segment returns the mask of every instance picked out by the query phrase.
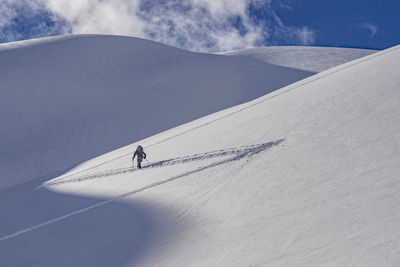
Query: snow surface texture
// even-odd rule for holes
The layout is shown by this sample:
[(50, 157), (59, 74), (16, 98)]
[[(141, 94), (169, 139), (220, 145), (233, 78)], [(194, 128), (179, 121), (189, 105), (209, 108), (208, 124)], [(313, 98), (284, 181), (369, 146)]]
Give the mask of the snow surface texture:
[(192, 53), (142, 39), (114, 36), (78, 35), (63, 37), (54, 37), (0, 45), (0, 124), (2, 128), (0, 132), (0, 168), (2, 175), (0, 179), (0, 189), (52, 173), (66, 170), (81, 162), (141, 139), (212, 113), (256, 98), (314, 73), (276, 66), (251, 58), (239, 58), (216, 55)]
[[(350, 266), (400, 266), (400, 214), (398, 210), (400, 199), (399, 163), (400, 159), (400, 109), (400, 46), (337, 67), (310, 77), (247, 103), (230, 108), (167, 131), (93, 159), (50, 181), (45, 178), (28, 183), (5, 190), (0, 195), (0, 211), (3, 216), (0, 237), (0, 265), (79, 266)], [(141, 171), (131, 167), (131, 155), (138, 143), (143, 145), (150, 161)]]
[(356, 59), (377, 52), (376, 50), (357, 49), (345, 48), (321, 47), (313, 47), (299, 46), (295, 47), (291, 46), (272, 46), (268, 47), (264, 47), (241, 50), (226, 52), (220, 54), (235, 56), (244, 56), (256, 58), (272, 64), (293, 68), (316, 72), (320, 72)]

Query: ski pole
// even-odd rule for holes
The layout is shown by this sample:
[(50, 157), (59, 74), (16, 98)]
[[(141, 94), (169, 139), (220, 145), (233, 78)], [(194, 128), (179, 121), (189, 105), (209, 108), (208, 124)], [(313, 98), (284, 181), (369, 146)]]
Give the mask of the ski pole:
[(144, 159), (150, 164), (151, 164), (145, 157)]

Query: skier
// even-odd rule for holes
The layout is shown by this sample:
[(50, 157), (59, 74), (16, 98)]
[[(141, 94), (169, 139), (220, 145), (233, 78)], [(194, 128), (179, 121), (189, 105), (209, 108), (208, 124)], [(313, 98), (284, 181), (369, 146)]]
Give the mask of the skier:
[(134, 161), (135, 156), (137, 156), (137, 166), (140, 170), (141, 166), (141, 163), (144, 157), (145, 160), (146, 158), (146, 154), (143, 150), (143, 147), (139, 145), (133, 155), (132, 161)]

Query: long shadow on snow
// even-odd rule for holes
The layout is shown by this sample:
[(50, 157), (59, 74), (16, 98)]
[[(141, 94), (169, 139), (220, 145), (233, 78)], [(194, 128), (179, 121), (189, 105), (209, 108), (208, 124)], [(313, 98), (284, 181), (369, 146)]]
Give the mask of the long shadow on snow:
[[(177, 225), (176, 216), (173, 211), (157, 203), (145, 203), (138, 201), (128, 205), (118, 201), (124, 197), (146, 190), (207, 169), (255, 155), (281, 143), (284, 139), (267, 143), (238, 148), (222, 150), (165, 160), (146, 166), (146, 168), (156, 168), (220, 157), (225, 158), (207, 165), (146, 186), (111, 199), (99, 199), (78, 197), (56, 193), (44, 189), (32, 190), (39, 184), (52, 177), (45, 177), (2, 191), (0, 195), (0, 213), (2, 217), (0, 231), (0, 266), (111, 266), (134, 265), (151, 252), (155, 242), (162, 242), (169, 239), (172, 235), (183, 234), (186, 226), (181, 223)], [(80, 178), (81, 180), (98, 178), (122, 173), (135, 171), (135, 169), (119, 169)], [(162, 211), (158, 214), (155, 209)]]
[[(177, 226), (174, 211), (157, 203), (142, 202), (138, 199), (131, 204), (101, 199), (79, 197), (52, 192), (45, 189), (33, 190), (38, 184), (51, 177), (43, 177), (39, 180), (35, 180), (1, 191), (0, 198), (0, 266), (115, 266), (136, 265), (142, 258), (151, 253), (155, 242), (162, 242), (170, 236), (183, 233), (185, 226), (181, 223)], [(163, 210), (162, 215), (154, 211)], [(62, 218), (53, 222), (55, 218)]]
[[(214, 158), (223, 157), (234, 155), (233, 157), (213, 163), (204, 167), (201, 167), (184, 175), (180, 175), (179, 177), (186, 176), (190, 174), (223, 164), (238, 160), (247, 156), (248, 157), (255, 155), (265, 150), (278, 145), (286, 139), (281, 139), (279, 140), (266, 143), (235, 148), (226, 149), (197, 154), (193, 155), (174, 158), (152, 163), (143, 167), (142, 169), (149, 169), (169, 166)], [(53, 185), (81, 182), (89, 180), (103, 178), (116, 175), (130, 173), (138, 171), (138, 169), (131, 167), (127, 168), (123, 168), (108, 170), (87, 175), (75, 176), (73, 174), (59, 179), (48, 182), (44, 184), (48, 186)], [(67, 178), (74, 177), (71, 179)]]

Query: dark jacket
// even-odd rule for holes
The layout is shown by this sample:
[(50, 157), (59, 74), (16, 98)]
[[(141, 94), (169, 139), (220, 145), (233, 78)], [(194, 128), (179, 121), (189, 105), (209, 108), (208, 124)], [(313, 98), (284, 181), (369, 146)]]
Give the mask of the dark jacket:
[(146, 153), (142, 151), (138, 150), (136, 150), (134, 154), (132, 159), (136, 158), (135, 157), (136, 155), (139, 161), (143, 160), (143, 158), (146, 158)]

